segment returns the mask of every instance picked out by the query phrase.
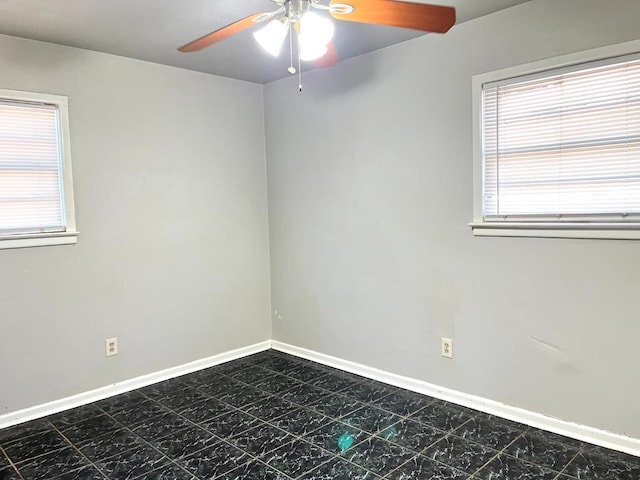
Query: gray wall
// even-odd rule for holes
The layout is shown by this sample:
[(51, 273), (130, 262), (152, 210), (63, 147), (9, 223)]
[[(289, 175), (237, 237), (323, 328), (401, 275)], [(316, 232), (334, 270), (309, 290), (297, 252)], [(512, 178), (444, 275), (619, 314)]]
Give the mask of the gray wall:
[[(604, 45), (640, 38), (640, 2), (633, 0), (538, 0), (458, 26), (444, 36), (429, 35), (342, 63), (333, 68), (304, 75), (304, 93), (298, 94), (293, 77), (265, 86), (266, 130), (271, 252), (272, 312), (274, 339), (567, 420), (640, 438), (640, 357), (638, 353), (640, 298), (640, 242), (620, 241), (501, 238), (474, 238), (466, 224), (472, 220), (472, 160), (471, 77), (475, 74)], [(441, 336), (454, 338), (454, 360), (439, 357)]]
[[(262, 86), (103, 54), (0, 36), (0, 87), (68, 95), (77, 222), (80, 233), (78, 245), (0, 251), (0, 414), (16, 410), (270, 339), (268, 250)], [(120, 355), (107, 359), (104, 355), (104, 338), (119, 336)]]

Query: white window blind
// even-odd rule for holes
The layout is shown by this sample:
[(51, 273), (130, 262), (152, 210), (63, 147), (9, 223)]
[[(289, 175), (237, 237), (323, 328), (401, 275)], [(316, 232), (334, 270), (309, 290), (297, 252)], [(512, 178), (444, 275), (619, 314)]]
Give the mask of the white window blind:
[(58, 106), (42, 103), (6, 100), (0, 99), (0, 234), (19, 234), (43, 232), (64, 232), (66, 227), (62, 177), (62, 155)]
[(483, 215), (485, 221), (526, 222), (636, 222), (640, 220), (640, 59), (635, 55), (564, 68), (485, 84), (482, 92)]

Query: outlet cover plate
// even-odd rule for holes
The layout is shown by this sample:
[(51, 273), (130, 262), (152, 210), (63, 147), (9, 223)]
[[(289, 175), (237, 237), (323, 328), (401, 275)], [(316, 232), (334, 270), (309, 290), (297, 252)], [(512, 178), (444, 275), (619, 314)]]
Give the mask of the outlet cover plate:
[(105, 340), (105, 354), (107, 357), (117, 355), (118, 353), (118, 341), (117, 337), (112, 337), (114, 338), (109, 338)]
[(441, 356), (447, 358), (453, 358), (453, 344), (452, 339), (442, 337), (441, 342)]

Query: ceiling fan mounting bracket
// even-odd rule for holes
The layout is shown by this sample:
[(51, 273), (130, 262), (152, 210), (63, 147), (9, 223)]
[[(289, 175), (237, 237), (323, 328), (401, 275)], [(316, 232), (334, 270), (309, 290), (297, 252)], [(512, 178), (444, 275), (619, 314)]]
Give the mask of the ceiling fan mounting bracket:
[(277, 11), (266, 13), (256, 19), (256, 23), (263, 21), (283, 13), (291, 22), (295, 22), (299, 20), (303, 14), (310, 10), (311, 8), (337, 14), (346, 15), (353, 13), (355, 11), (355, 7), (347, 3), (334, 3), (328, 4), (322, 3), (322, 0), (271, 0), (281, 7)]

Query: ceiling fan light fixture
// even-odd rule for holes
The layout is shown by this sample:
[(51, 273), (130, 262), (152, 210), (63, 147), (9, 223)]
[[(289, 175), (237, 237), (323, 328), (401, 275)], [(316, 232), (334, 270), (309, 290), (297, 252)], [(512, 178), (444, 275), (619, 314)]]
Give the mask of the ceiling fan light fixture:
[(279, 55), (283, 42), (289, 31), (289, 19), (286, 17), (272, 20), (264, 27), (252, 34), (256, 40), (267, 52), (275, 57)]
[(311, 11), (307, 11), (300, 19), (300, 35), (303, 35), (307, 38), (312, 38), (313, 43), (324, 45), (326, 46), (332, 39), (334, 34), (334, 25), (330, 20)]
[(300, 49), (300, 60), (305, 61), (311, 61), (316, 60), (322, 57), (328, 50), (327, 45), (315, 42), (312, 38), (310, 39), (300, 33), (299, 37)]

